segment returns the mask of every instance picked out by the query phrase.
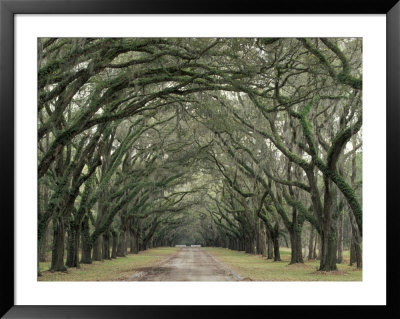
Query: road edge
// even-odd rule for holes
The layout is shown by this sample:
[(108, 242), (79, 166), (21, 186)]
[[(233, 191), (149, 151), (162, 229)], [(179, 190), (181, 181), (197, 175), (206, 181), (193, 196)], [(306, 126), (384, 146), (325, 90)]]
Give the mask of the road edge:
[(202, 247), (205, 252), (217, 263), (223, 268), (227, 271), (238, 281), (243, 281), (244, 278), (239, 275), (235, 272), (228, 266), (212, 254), (204, 247)]
[[(151, 269), (158, 267), (169, 261), (175, 257), (176, 257), (177, 254), (181, 252), (182, 248), (181, 248), (171, 255), (155, 263), (148, 267)], [(149, 274), (151, 270), (147, 270), (149, 271), (140, 271), (135, 273), (129, 277), (126, 281), (141, 281), (139, 280), (148, 274)]]

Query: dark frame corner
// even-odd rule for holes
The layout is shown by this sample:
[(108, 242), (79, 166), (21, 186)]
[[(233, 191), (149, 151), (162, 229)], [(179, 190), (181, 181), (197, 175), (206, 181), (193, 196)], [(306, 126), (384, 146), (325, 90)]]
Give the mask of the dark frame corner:
[[(400, 160), (398, 137), (400, 136), (400, 62), (400, 0), (377, 1), (347, 0), (326, 1), (312, 0), (277, 2), (260, 4), (251, 0), (242, 5), (206, 0), (199, 2), (191, 2), (183, 0), (70, 0), (43, 1), (39, 0), (0, 0), (0, 138), (0, 148), (2, 152), (0, 159), (0, 179), (2, 183), (2, 224), (14, 225), (14, 85), (14, 15), (42, 13), (53, 14), (59, 13), (68, 14), (102, 14), (106, 13), (117, 14), (126, 13), (144, 14), (148, 13), (165, 14), (216, 14), (225, 13), (302, 14), (306, 13), (323, 14), (386, 14), (387, 22), (386, 36), (387, 44), (387, 98), (386, 113), (387, 133), (386, 147), (387, 165), (386, 169), (387, 183), (387, 252), (392, 252), (387, 257), (387, 305), (375, 307), (345, 307), (341, 306), (325, 307), (314, 307), (313, 311), (323, 311), (330, 316), (354, 317), (363, 313), (375, 316), (394, 317), (399, 314), (395, 290), (400, 282), (395, 273), (395, 226), (398, 221), (396, 198), (398, 192), (395, 186), (399, 176), (398, 164)], [(16, 306), (14, 300), (14, 227), (9, 227), (0, 232), (0, 241), (3, 245), (1, 269), (2, 269), (1, 288), (2, 293), (0, 314), (6, 318), (109, 318), (118, 314), (119, 318), (137, 317), (141, 318), (178, 317), (190, 317), (227, 316), (228, 312), (245, 316), (248, 311), (259, 307), (236, 307), (184, 306), (177, 307), (161, 306)], [(296, 315), (309, 313), (309, 307), (292, 307), (285, 307), (284, 312), (289, 312)], [(268, 313), (282, 314), (282, 307), (268, 307)], [(378, 111), (383, 106), (376, 106)]]

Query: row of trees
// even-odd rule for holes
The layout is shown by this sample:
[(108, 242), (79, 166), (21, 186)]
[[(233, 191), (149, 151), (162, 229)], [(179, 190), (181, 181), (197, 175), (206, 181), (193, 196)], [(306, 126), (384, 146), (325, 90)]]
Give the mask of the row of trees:
[(351, 245), (357, 264), (361, 268), (362, 209), (361, 202), (361, 180), (362, 72), (360, 39), (102, 39), (43, 38), (38, 41), (38, 256), (44, 260), (51, 241), (51, 270), (58, 271), (84, 263), (126, 255), (154, 246), (171, 245), (186, 240), (224, 246), (253, 253), (260, 252), (279, 260), (279, 242), (289, 237), (292, 263), (302, 262), (302, 231), (307, 223), (311, 253), (318, 233), (320, 244), (320, 270), (335, 270), (346, 223), (351, 229)]

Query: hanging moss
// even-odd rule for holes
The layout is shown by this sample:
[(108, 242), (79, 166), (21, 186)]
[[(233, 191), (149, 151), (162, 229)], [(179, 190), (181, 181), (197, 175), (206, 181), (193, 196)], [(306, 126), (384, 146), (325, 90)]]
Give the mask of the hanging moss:
[(362, 88), (362, 80), (354, 77), (352, 76), (347, 72), (344, 71), (338, 74), (337, 74), (336, 78), (339, 82), (350, 86), (354, 88), (355, 89), (361, 90)]
[(362, 208), (358, 200), (354, 191), (351, 186), (347, 183), (346, 182), (340, 174), (334, 171), (331, 175), (332, 180), (336, 184), (348, 201), (356, 218), (357, 224), (359, 228), (361, 235), (362, 233)]
[(63, 60), (51, 60), (51, 61), (38, 71), (38, 77), (39, 81), (45, 81), (47, 80), (43, 78), (51, 74), (60, 68), (63, 63), (65, 63), (65, 61)]

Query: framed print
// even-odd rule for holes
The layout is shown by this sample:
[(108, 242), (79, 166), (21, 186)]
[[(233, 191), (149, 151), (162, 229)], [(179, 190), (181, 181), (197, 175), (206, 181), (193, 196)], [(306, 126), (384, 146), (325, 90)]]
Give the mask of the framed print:
[(183, 1), (8, 1), (0, 0), (1, 32), (0, 108), (2, 204), (2, 315), (7, 318), (199, 317), (261, 311), (307, 315), (311, 310), (345, 317), (367, 312), (390, 317), (399, 312), (395, 300), (395, 228), (397, 224), (395, 181), (398, 177), (400, 4), (396, 0), (383, 2), (369, 1), (292, 1), (288, 3), (229, 5), (217, 2), (187, 3)]

